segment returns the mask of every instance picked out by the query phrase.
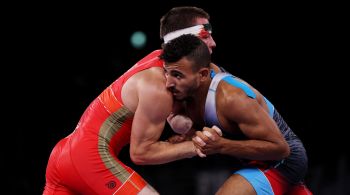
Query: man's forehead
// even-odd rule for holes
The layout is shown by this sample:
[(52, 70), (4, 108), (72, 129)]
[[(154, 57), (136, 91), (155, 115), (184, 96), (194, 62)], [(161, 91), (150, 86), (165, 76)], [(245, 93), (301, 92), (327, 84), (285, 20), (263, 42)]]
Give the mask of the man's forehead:
[(180, 68), (181, 69), (184, 65), (182, 63), (176, 62), (172, 62), (174, 63), (164, 63), (164, 65), (163, 65), (165, 69), (171, 71), (171, 70), (175, 70)]
[(179, 60), (175, 62), (164, 62), (163, 66), (165, 67), (163, 68), (172, 69), (181, 68), (181, 69), (191, 66), (192, 62), (185, 57), (184, 57)]

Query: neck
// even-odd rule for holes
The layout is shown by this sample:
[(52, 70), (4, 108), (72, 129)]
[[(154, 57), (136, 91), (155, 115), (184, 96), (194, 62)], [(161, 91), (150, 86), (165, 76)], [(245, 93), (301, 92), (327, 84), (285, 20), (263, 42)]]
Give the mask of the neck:
[(220, 68), (215, 64), (214, 63), (210, 63), (209, 67), (211, 67), (209, 68), (215, 71), (215, 73), (220, 72), (221, 72)]
[(204, 120), (205, 106), (206, 99), (211, 80), (212, 79), (208, 79), (208, 80), (202, 83), (201, 84), (201, 85), (196, 91), (193, 95), (193, 96), (188, 99), (187, 98), (186, 104), (188, 109), (188, 113), (191, 118), (194, 122), (194, 128), (198, 128), (199, 129), (203, 128), (204, 124)]
[(211, 82), (212, 79), (209, 77), (207, 80), (202, 82), (200, 86), (195, 92), (187, 101), (191, 106), (192, 107), (196, 109), (203, 109), (203, 111), (204, 113), (204, 109), (207, 95)]

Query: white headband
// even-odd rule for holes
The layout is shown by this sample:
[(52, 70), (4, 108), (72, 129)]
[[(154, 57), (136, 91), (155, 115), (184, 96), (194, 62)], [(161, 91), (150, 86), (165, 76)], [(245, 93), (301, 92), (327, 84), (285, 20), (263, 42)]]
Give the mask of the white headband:
[[(165, 44), (174, 39), (182, 35), (188, 34), (192, 34), (198, 36), (199, 33), (204, 29), (205, 29), (204, 25), (198, 25), (194, 26), (178, 30), (169, 33), (164, 36), (163, 39)], [(211, 33), (211, 31), (208, 32)]]

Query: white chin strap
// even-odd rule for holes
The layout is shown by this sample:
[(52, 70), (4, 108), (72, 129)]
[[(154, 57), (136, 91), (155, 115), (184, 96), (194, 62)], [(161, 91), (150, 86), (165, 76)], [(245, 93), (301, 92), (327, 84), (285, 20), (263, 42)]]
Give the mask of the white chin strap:
[(165, 44), (174, 39), (182, 35), (188, 34), (192, 34), (196, 36), (200, 33), (203, 28), (204, 30), (204, 25), (197, 25), (195, 26), (194, 26), (186, 28), (179, 30), (173, 31), (175, 32), (171, 32), (165, 35), (163, 38)]

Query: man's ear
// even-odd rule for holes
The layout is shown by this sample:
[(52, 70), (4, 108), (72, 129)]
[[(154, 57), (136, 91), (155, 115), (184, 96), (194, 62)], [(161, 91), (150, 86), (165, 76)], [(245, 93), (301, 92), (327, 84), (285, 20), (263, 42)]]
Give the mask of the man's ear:
[(210, 69), (206, 68), (201, 68), (199, 71), (201, 81), (204, 81), (210, 78)]

